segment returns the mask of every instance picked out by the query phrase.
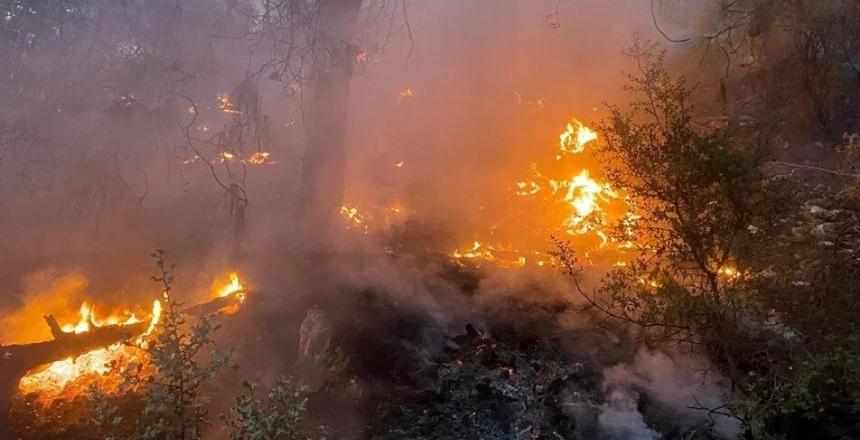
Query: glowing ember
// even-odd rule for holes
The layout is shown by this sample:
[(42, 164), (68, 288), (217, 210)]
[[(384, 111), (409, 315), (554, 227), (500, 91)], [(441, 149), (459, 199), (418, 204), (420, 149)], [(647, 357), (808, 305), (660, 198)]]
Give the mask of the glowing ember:
[(240, 112), (234, 108), (230, 100), (229, 94), (225, 93), (221, 93), (218, 95), (219, 107), (223, 112), (231, 114), (236, 114)]
[(254, 154), (249, 158), (248, 162), (252, 164), (261, 164), (265, 163), (268, 159), (270, 154), (267, 152), (258, 152)]
[(536, 100), (526, 100), (523, 93), (516, 93), (517, 103), (527, 105), (531, 111), (539, 111), (545, 108), (547, 102), (546, 98), (542, 97)]
[(407, 99), (411, 98), (413, 95), (413, 93), (411, 89), (407, 88), (399, 93), (398, 99), (398, 103), (402, 102)]
[[(224, 151), (225, 152), (218, 153), (211, 162), (213, 164), (234, 163), (249, 164), (253, 165), (272, 164), (278, 163), (270, 160), (270, 153), (266, 152), (258, 152), (253, 154), (247, 159), (238, 156), (232, 152)], [(196, 155), (190, 159), (183, 161), (183, 164), (191, 164), (202, 158), (198, 155)]]
[(451, 255), (456, 261), (462, 265), (464, 261), (483, 261), (490, 262), (499, 267), (506, 268), (520, 268), (530, 264), (538, 266), (544, 266), (549, 263), (554, 265), (555, 261), (551, 256), (542, 252), (522, 252), (510, 246), (490, 246), (475, 240), (470, 248), (462, 250), (455, 250)]
[(345, 206), (341, 208), (341, 214), (347, 222), (347, 228), (353, 228), (362, 227), (365, 222), (365, 217), (358, 210), (358, 208), (354, 207), (350, 208)]
[(741, 272), (734, 268), (728, 266), (724, 266), (718, 270), (718, 274), (724, 278), (729, 281), (733, 281), (738, 279), (742, 276)]
[(651, 280), (643, 278), (639, 278), (637, 281), (639, 284), (647, 287), (656, 289), (657, 288), (663, 287), (663, 285), (655, 280)]

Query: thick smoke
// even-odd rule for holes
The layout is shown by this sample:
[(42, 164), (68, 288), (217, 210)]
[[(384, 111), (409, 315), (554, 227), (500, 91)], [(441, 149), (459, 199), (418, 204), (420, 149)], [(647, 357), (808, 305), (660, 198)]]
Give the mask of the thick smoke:
[[(608, 397), (600, 415), (600, 423), (608, 431), (614, 433), (621, 439), (655, 439), (660, 436), (649, 427), (664, 424), (681, 425), (682, 429), (692, 429), (701, 424), (711, 422), (715, 432), (726, 438), (736, 438), (740, 431), (740, 422), (736, 419), (725, 416), (725, 397), (728, 393), (727, 381), (716, 372), (709, 370), (709, 364), (704, 360), (677, 352), (640, 349), (631, 363), (616, 365), (604, 371), (604, 384)], [(666, 414), (643, 402), (644, 398), (652, 400), (658, 405), (668, 408), (673, 411)]]

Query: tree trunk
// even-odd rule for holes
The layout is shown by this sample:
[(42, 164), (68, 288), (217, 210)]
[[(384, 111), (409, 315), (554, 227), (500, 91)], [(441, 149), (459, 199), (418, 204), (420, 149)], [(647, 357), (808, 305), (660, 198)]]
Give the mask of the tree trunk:
[(302, 165), (302, 180), (304, 199), (299, 213), (298, 238), (302, 247), (314, 255), (327, 254), (331, 247), (331, 230), (333, 221), (338, 214), (344, 194), (345, 154), (344, 144), (347, 124), (347, 111), (352, 73), (356, 54), (351, 42), (357, 22), (362, 0), (322, 0), (320, 25), (326, 49), (318, 50), (313, 60), (309, 92), (309, 99), (306, 103), (306, 136), (305, 153)]

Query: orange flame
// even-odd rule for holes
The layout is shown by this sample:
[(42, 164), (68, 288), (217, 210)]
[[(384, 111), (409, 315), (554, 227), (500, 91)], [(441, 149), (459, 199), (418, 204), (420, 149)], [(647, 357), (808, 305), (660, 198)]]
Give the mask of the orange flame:
[(365, 216), (359, 212), (358, 208), (356, 207), (349, 208), (344, 205), (341, 209), (341, 214), (347, 222), (347, 227), (350, 228), (362, 227), (365, 222)]
[[(598, 248), (603, 248), (613, 243), (613, 249), (619, 250), (632, 247), (633, 225), (636, 217), (629, 213), (624, 219), (627, 223), (627, 241), (620, 243), (604, 229), (609, 220), (606, 216), (617, 210), (613, 209), (608, 213), (606, 209), (621, 196), (614, 188), (593, 178), (589, 169), (582, 169), (568, 178), (554, 179), (543, 175), (534, 162), (530, 167), (530, 179), (517, 181), (511, 190), (516, 195), (535, 199), (539, 204), (538, 210), (549, 214), (549, 218), (541, 220), (549, 230), (539, 232), (553, 234), (567, 234), (573, 236), (592, 235), (599, 240)], [(571, 119), (566, 128), (559, 136), (557, 161), (566, 156), (584, 153), (588, 144), (598, 139), (598, 134), (575, 119)], [(499, 264), (498, 250), (476, 241), (471, 249), (454, 251), (451, 256), (457, 260), (470, 259), (479, 259)], [(517, 262), (521, 256), (526, 261), (534, 261), (539, 266), (557, 262), (538, 252), (529, 252), (513, 251)], [(626, 197), (621, 200), (629, 207), (629, 201)], [(588, 252), (584, 252), (582, 256), (589, 258)]]
[[(112, 392), (118, 390), (121, 380), (119, 376), (110, 374), (113, 370), (113, 365), (125, 365), (131, 362), (144, 362), (148, 355), (144, 349), (150, 336), (156, 332), (162, 315), (162, 302), (156, 299), (152, 304), (148, 326), (144, 332), (126, 344), (118, 343), (105, 348), (93, 350), (74, 358), (68, 358), (39, 368), (29, 373), (19, 383), (19, 389), (25, 393), (39, 393), (39, 399), (47, 402), (61, 397), (72, 398), (84, 392), (92, 385), (106, 392)], [(143, 322), (136, 314), (127, 312), (113, 314), (103, 319), (97, 318), (94, 307), (86, 301), (80, 308), (78, 321), (61, 326), (63, 332), (76, 334), (85, 333), (104, 326), (124, 326)], [(247, 292), (236, 271), (229, 273), (229, 283), (212, 289), (215, 297), (235, 296), (239, 303), (229, 307), (238, 308), (247, 296)]]
[(599, 135), (577, 120), (573, 119), (567, 126), (567, 130), (559, 136), (559, 145), (562, 152), (572, 154), (578, 154), (584, 152), (586, 144), (597, 139)]
[[(88, 385), (93, 384), (104, 390), (112, 390), (119, 386), (119, 378), (107, 376), (113, 363), (135, 359), (140, 359), (146, 353), (136, 348), (145, 343), (144, 337), (154, 332), (161, 315), (161, 303), (157, 299), (153, 304), (149, 325), (146, 331), (129, 345), (117, 343), (105, 348), (93, 350), (75, 358), (71, 357), (42, 367), (30, 373), (19, 381), (19, 389), (25, 393), (40, 392), (40, 398), (52, 400), (63, 394), (74, 395), (86, 389)], [(94, 313), (94, 308), (85, 302), (81, 307), (79, 321), (74, 324), (67, 324), (62, 327), (64, 332), (78, 334), (87, 332), (95, 328), (113, 325), (123, 326), (141, 322), (134, 314), (124, 313), (120, 316), (112, 315), (102, 320), (97, 319)]]
[[(595, 228), (597, 224), (587, 222), (590, 216), (603, 210), (598, 202), (607, 202), (611, 199), (617, 198), (618, 194), (607, 184), (600, 185), (594, 180), (590, 178), (588, 170), (583, 170), (577, 175), (573, 177), (569, 183), (567, 193), (563, 199), (575, 210), (572, 216), (567, 220), (566, 225), (569, 229), (570, 235), (583, 234)], [(602, 234), (605, 240), (606, 235)]]

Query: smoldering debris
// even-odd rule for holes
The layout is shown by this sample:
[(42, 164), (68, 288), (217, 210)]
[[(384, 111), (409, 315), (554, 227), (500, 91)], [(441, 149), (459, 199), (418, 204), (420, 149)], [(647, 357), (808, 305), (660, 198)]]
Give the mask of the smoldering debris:
[[(373, 287), (343, 286), (327, 299), (316, 298), (317, 307), (308, 312), (301, 325), (289, 329), (301, 334), (297, 349), (300, 380), (310, 387), (311, 419), (328, 425), (328, 438), (390, 440), (509, 439), (714, 439), (730, 433), (731, 423), (711, 428), (704, 416), (686, 407), (686, 403), (720, 404), (719, 383), (709, 383), (704, 389), (695, 385), (702, 382), (688, 363), (673, 358), (670, 354), (632, 351), (632, 345), (619, 343), (623, 335), (611, 335), (595, 326), (571, 326), (578, 313), (570, 309), (550, 307), (553, 290), (547, 286), (541, 296), (531, 291), (537, 284), (521, 282), (523, 292), (500, 295), (455, 293), (456, 300), (445, 299), (453, 292), (438, 285), (425, 293), (434, 297), (439, 308), (431, 312), (376, 283)], [(602, 356), (593, 356), (587, 345), (602, 346)], [(437, 319), (438, 314), (448, 314), (449, 319)], [(456, 313), (454, 309), (465, 309), (470, 313)], [(433, 284), (419, 278), (417, 284)]]

